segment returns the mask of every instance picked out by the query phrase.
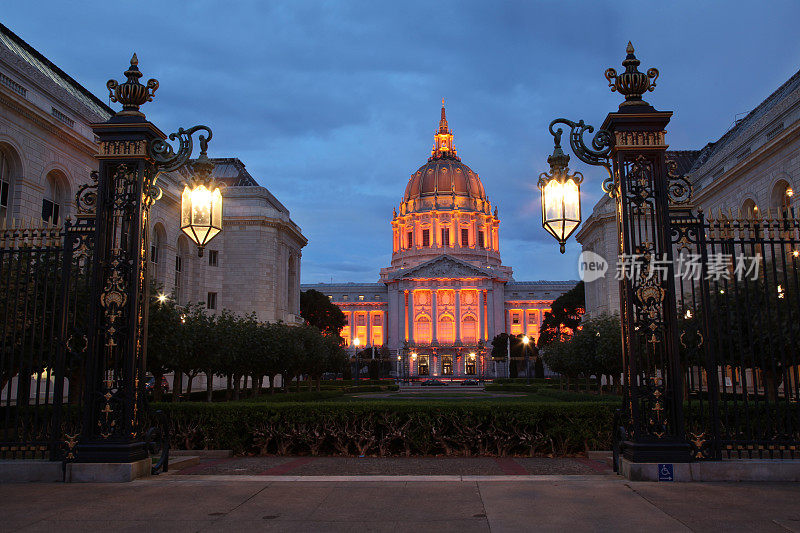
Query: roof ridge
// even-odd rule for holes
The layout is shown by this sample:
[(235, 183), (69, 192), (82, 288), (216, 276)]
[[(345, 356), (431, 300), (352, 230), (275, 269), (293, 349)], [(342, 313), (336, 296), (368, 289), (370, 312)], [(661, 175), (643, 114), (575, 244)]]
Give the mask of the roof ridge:
[(12, 31), (4, 24), (0, 23), (0, 32), (5, 33), (11, 40), (15, 42), (38, 60), (45, 64), (49, 68), (50, 68), (57, 74), (62, 77), (76, 89), (103, 109), (113, 116), (116, 112), (110, 106), (106, 104), (90, 91), (52, 62), (27, 42)]

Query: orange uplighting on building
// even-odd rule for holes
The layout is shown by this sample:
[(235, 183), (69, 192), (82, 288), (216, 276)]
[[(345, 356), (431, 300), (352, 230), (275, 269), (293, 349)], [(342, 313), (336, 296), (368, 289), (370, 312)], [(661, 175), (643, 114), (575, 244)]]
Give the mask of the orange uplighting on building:
[(487, 363), (490, 343), (500, 333), (527, 334), (534, 343), (538, 338), (544, 311), (549, 308), (554, 298), (574, 287), (575, 282), (516, 282), (512, 268), (503, 264), (500, 255), (498, 210), (491, 202), (477, 173), (462, 161), (454, 145), (454, 137), (442, 104), (438, 128), (434, 131), (433, 146), (426, 162), (411, 174), (400, 202), (391, 214), (392, 254), (389, 266), (380, 270), (379, 283), (317, 284), (342, 309), (348, 320), (342, 334), (349, 345), (384, 346), (391, 352), (393, 361), (400, 356), (396, 371), (408, 376), (475, 376), (494, 371), (496, 377), (508, 376), (509, 368)]

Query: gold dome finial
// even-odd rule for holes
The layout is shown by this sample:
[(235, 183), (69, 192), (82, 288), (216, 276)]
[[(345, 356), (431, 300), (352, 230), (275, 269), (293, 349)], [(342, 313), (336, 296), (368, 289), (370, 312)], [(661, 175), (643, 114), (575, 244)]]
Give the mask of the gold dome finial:
[(439, 128), (435, 135), (434, 144), (432, 152), (431, 159), (436, 158), (447, 157), (457, 159), (456, 152), (453, 146), (453, 135), (448, 126), (444, 102), (444, 96), (442, 99), (441, 115), (440, 117)]
[(439, 126), (439, 133), (448, 133), (448, 125), (446, 117), (444, 97), (443, 96), (442, 101), (441, 116)]
[(626, 53), (629, 54), (633, 54), (634, 52), (635, 51), (631, 41), (629, 41), (626, 48)]

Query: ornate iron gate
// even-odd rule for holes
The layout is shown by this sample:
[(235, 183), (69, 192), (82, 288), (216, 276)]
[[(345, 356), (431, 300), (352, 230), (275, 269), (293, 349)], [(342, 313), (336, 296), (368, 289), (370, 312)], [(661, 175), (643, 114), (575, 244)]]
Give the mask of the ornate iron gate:
[(84, 356), (87, 345), (87, 319), (91, 260), (94, 237), (94, 214), (79, 216), (76, 223), (68, 221), (62, 227), (46, 224), (15, 225), (0, 229), (0, 391), (0, 459), (70, 459), (80, 432), (80, 414), (85, 382)]
[(800, 221), (791, 213), (762, 217), (757, 214), (749, 218), (720, 213), (715, 216), (694, 215), (688, 211), (673, 211), (671, 218), (671, 234), (677, 265), (675, 269), (685, 425), (693, 459), (754, 458), (800, 458), (800, 290)]

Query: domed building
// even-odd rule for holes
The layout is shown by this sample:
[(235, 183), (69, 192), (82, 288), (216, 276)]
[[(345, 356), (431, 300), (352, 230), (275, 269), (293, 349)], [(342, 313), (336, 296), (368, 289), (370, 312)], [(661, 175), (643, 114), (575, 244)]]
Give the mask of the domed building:
[(309, 284), (301, 288), (322, 291), (344, 311), (348, 323), (341, 334), (350, 347), (357, 338), (359, 347), (386, 345), (398, 358), (398, 369), (403, 375), (453, 377), (507, 375), (504, 365), (490, 362), (491, 341), (498, 333), (527, 334), (536, 340), (543, 316), (555, 298), (572, 288), (576, 282), (518, 282), (513, 280), (511, 268), (502, 264), (499, 245), (499, 221), (497, 209), (491, 203), (478, 174), (461, 160), (454, 145), (454, 136), (449, 128), (444, 103), (430, 158), (410, 176), (401, 201), (392, 214), (392, 259), (389, 267), (381, 269), (379, 283)]

